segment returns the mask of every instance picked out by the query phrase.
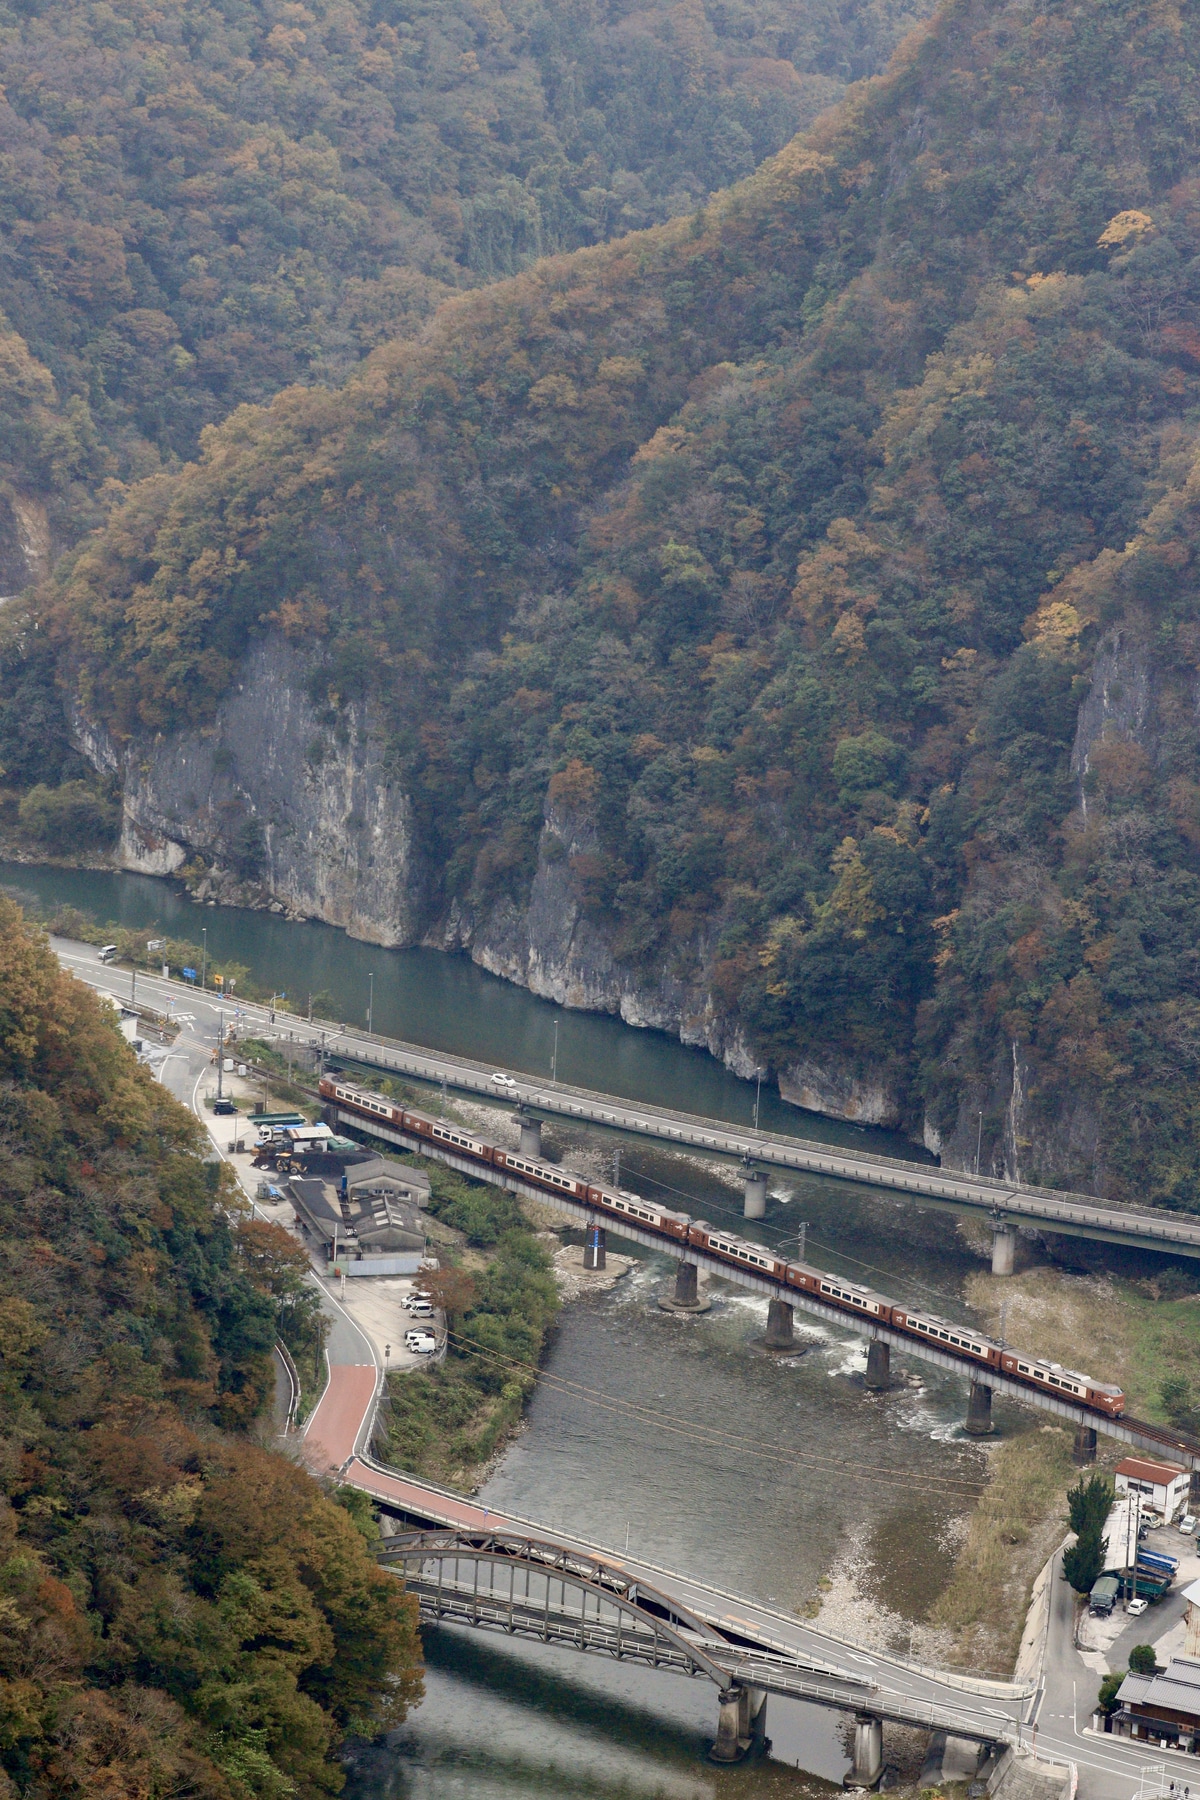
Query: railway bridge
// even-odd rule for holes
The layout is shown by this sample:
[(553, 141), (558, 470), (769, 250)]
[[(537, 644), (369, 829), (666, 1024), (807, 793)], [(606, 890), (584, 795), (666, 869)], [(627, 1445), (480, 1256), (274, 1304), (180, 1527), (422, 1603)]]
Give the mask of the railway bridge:
[[(998, 1392), (1049, 1413), (1075, 1428), (1075, 1460), (1082, 1466), (1095, 1460), (1098, 1432), (1155, 1456), (1166, 1454), (1193, 1472), (1193, 1484), (1200, 1484), (1200, 1440), (1126, 1415), (1112, 1418), (1045, 1389), (1032, 1387), (987, 1366), (984, 1370), (951, 1350), (825, 1303), (807, 1292), (783, 1285), (764, 1272), (719, 1259), (692, 1245), (680, 1258), (677, 1244), (633, 1220), (620, 1220), (620, 1237), (678, 1257), (673, 1308), (684, 1312), (696, 1309), (697, 1276), (700, 1270), (765, 1296), (769, 1302), (767, 1346), (785, 1351), (791, 1343), (796, 1310), (868, 1340), (867, 1389), (882, 1392), (890, 1385), (890, 1359), (893, 1348), (912, 1358), (955, 1372), (969, 1382), (965, 1428), (969, 1435), (982, 1437), (992, 1433), (992, 1398)], [(335, 1104), (325, 1108), (329, 1122), (437, 1160), (475, 1179), (504, 1187), (563, 1213), (587, 1231), (592, 1266), (602, 1266), (608, 1230), (615, 1230), (612, 1218), (579, 1201), (526, 1182), (509, 1169), (502, 1170), (455, 1154), (453, 1150)]]

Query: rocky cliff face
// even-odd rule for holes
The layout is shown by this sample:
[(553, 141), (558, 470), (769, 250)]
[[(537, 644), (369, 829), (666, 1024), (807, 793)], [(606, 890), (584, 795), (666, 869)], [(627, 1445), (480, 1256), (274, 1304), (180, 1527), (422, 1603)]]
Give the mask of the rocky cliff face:
[[(612, 1013), (632, 1025), (661, 1030), (708, 1051), (745, 1079), (770, 1073), (758, 1065), (738, 1025), (722, 1015), (709, 987), (709, 945), (699, 943), (675, 966), (661, 968), (653, 979), (617, 959), (609, 932), (586, 915), (572, 891), (570, 859), (593, 847), (589, 826), (548, 803), (528, 904), (503, 901), (479, 916), (457, 901), (434, 924), (422, 917), (422, 870), (408, 797), (385, 777), (369, 707), (348, 709), (342, 741), (333, 740), (305, 694), (309, 662), (279, 639), (255, 646), (210, 728), (121, 746), (77, 712), (72, 721), (73, 740), (96, 768), (119, 778), (123, 793), (123, 820), (117, 860), (124, 869), (159, 876), (185, 874), (196, 899), (277, 910), (338, 925), (357, 938), (395, 947), (416, 943), (469, 954), (479, 966), (571, 1008)], [(779, 1074), (780, 1093), (799, 1107), (855, 1122), (896, 1126), (903, 1113), (885, 1077), (813, 1052)]]
[[(124, 788), (124, 814), (119, 856), (122, 867), (158, 876), (186, 871), (195, 896), (320, 918), (366, 940), (396, 947), (416, 943), (469, 954), (479, 966), (568, 1007), (612, 1013), (632, 1025), (662, 1030), (709, 1051), (746, 1079), (763, 1073), (736, 1022), (723, 1013), (711, 990), (711, 945), (701, 941), (652, 975), (618, 958), (607, 922), (589, 917), (571, 879), (572, 860), (596, 849), (589, 823), (548, 802), (528, 901), (504, 900), (479, 913), (455, 899), (445, 915), (430, 922), (409, 797), (388, 780), (369, 706), (347, 708), (339, 736), (332, 736), (306, 696), (309, 661), (281, 639), (258, 645), (246, 659), (242, 680), (206, 730), (120, 747), (80, 716), (73, 721), (76, 742), (96, 767), (118, 776)], [(951, 1166), (1044, 1183), (1069, 1177), (1103, 1189), (1105, 1180), (1099, 1118), (1094, 1096), (1080, 1090), (1072, 1107), (1041, 1107), (1037, 1068), (1015, 1042), (996, 1042), (986, 1077), (962, 1081), (956, 1117), (937, 1125), (915, 1112), (894, 1067), (860, 1067), (822, 1046), (807, 1047), (775, 1075), (783, 1098), (804, 1109), (863, 1124), (906, 1130)], [(1087, 774), (1096, 744), (1118, 737), (1155, 754), (1162, 672), (1156, 670), (1150, 640), (1132, 624), (1112, 629), (1100, 644), (1079, 716), (1072, 761), (1082, 821), (1088, 816)]]
[(189, 867), (194, 895), (324, 919), (365, 940), (391, 945), (411, 944), (417, 933), (419, 875), (413, 849), (410, 805), (385, 774), (369, 707), (348, 707), (338, 736), (320, 723), (306, 693), (308, 661), (280, 639), (255, 646), (211, 727), (173, 737), (120, 746), (80, 716), (73, 721), (75, 741), (96, 767), (119, 777), (124, 799), (119, 859), (122, 867), (159, 876)]

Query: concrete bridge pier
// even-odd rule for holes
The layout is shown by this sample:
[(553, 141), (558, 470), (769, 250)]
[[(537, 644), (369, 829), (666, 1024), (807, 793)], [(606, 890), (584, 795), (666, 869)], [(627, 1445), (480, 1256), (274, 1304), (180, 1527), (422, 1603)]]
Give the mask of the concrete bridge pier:
[(744, 1197), (744, 1219), (755, 1220), (764, 1218), (766, 1210), (767, 1180), (766, 1172), (744, 1164), (743, 1169)]
[(708, 1311), (711, 1307), (711, 1300), (698, 1294), (698, 1265), (681, 1258), (677, 1265), (675, 1284), (672, 1295), (659, 1294), (658, 1307), (669, 1312), (695, 1314)]
[(522, 1110), (517, 1115), (520, 1132), (519, 1150), (521, 1154), (533, 1157), (541, 1157), (542, 1153), (541, 1133), (542, 1129), (542, 1120)]
[(970, 1386), (967, 1416), (964, 1428), (968, 1435), (983, 1436), (991, 1434), (993, 1427), (991, 1408), (993, 1391), (991, 1387), (973, 1377)]
[(584, 1249), (583, 1265), (586, 1270), (604, 1270), (606, 1266), (606, 1230), (598, 1224), (592, 1224), (588, 1229), (587, 1239)]
[(1077, 1426), (1072, 1455), (1072, 1460), (1076, 1467), (1085, 1467), (1095, 1462), (1097, 1453), (1097, 1430), (1081, 1423)]
[(762, 1343), (768, 1350), (786, 1351), (793, 1349), (795, 1345), (794, 1330), (794, 1308), (785, 1301), (773, 1299), (769, 1301), (767, 1330)]
[(998, 1276), (1011, 1276), (1014, 1272), (1017, 1229), (1011, 1222), (997, 1215), (992, 1216), (992, 1274)]
[(876, 1339), (869, 1342), (865, 1383), (866, 1388), (873, 1392), (884, 1392), (890, 1387), (890, 1345), (886, 1342)]
[(855, 1718), (855, 1726), (852, 1767), (842, 1781), (846, 1788), (875, 1788), (883, 1772), (882, 1733), (882, 1720), (872, 1715), (859, 1713)]
[(741, 1761), (746, 1754), (749, 1736), (749, 1690), (741, 1686), (719, 1691), (719, 1703), (717, 1737), (709, 1752), (709, 1758), (712, 1762), (729, 1764)]

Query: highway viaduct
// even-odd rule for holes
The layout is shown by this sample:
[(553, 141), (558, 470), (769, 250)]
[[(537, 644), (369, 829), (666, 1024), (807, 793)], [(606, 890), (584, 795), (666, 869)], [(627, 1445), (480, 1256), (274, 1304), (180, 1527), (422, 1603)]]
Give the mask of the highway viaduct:
[[(561, 1084), (549, 1086), (521, 1076), (508, 1094), (534, 1123), (538, 1114), (557, 1115), (652, 1138), (675, 1146), (696, 1148), (783, 1170), (815, 1174), (908, 1195), (925, 1203), (986, 1212), (992, 1220), (994, 1273), (1011, 1274), (1016, 1228), (1024, 1221), (1060, 1233), (1200, 1259), (1200, 1219), (1159, 1209), (1125, 1206), (1083, 1194), (1037, 1188), (861, 1152), (774, 1133), (767, 1133)], [(298, 1041), (313, 1043), (324, 1052), (369, 1068), (496, 1099), (502, 1097), (487, 1066), (376, 1036), (327, 1028), (323, 1032), (289, 1018), (286, 1030)]]
[[(1024, 1185), (751, 1129), (564, 1084), (547, 1085), (524, 1075), (505, 1093), (492, 1081), (492, 1066), (325, 1021), (307, 1020), (239, 999), (236, 1005), (243, 1031), (262, 1032), (363, 1067), (498, 1100), (506, 1097), (519, 1104), (534, 1128), (539, 1114), (555, 1115), (740, 1159), (746, 1164), (819, 1175), (910, 1196), (924, 1204), (985, 1212), (993, 1224), (993, 1272), (1011, 1274), (1016, 1230), (1023, 1221), (1059, 1233), (1200, 1259), (1200, 1218), (1152, 1208), (1127, 1206), (1085, 1195)], [(53, 948), (70, 971), (105, 991), (125, 996), (131, 987), (130, 973), (100, 964), (90, 946), (52, 938)], [(156, 1007), (222, 1006), (220, 995), (200, 994), (188, 983), (139, 973), (136, 987)], [(747, 1181), (747, 1217), (765, 1200), (765, 1183)]]

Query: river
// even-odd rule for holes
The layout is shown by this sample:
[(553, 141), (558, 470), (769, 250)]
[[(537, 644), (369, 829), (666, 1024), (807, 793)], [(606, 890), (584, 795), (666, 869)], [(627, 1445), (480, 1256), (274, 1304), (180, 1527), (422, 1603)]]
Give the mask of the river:
[[(577, 1391), (544, 1383), (532, 1398), (526, 1427), (486, 1483), (485, 1497), (553, 1526), (558, 1521), (619, 1550), (627, 1534), (643, 1556), (789, 1608), (809, 1608), (824, 1596), (850, 1636), (869, 1630), (899, 1650), (921, 1649), (921, 1623), (942, 1587), (984, 1455), (958, 1431), (965, 1400), (960, 1380), (915, 1364), (884, 1397), (865, 1393), (862, 1342), (798, 1320), (798, 1353), (780, 1360), (758, 1351), (766, 1302), (716, 1284), (712, 1312), (689, 1320), (664, 1315), (653, 1302), (670, 1269), (661, 1257), (635, 1252), (632, 1271), (611, 1290), (565, 1307), (546, 1366)], [(837, 1715), (770, 1700), (771, 1762), (720, 1771), (702, 1761), (715, 1721), (715, 1697), (708, 1685), (460, 1631), (427, 1633), (428, 1696), (390, 1746), (360, 1749), (351, 1771), (347, 1800), (530, 1800), (573, 1796), (636, 1800), (784, 1800), (845, 1772)], [(604, 1017), (562, 1011), (476, 969), (466, 958), (364, 946), (331, 929), (256, 912), (197, 906), (170, 885), (144, 877), (3, 864), (0, 883), (122, 924), (195, 940), (205, 928), (210, 957), (250, 964), (257, 979), (303, 994), (325, 990), (338, 1016), (364, 1021), (369, 973), (374, 973), (374, 1024), (389, 1034), (545, 1075), (558, 1022), (558, 1074), (566, 1080), (737, 1121), (750, 1117), (756, 1092), (704, 1054)], [(791, 1244), (803, 1218), (813, 1261), (961, 1313), (964, 1276), (979, 1264), (945, 1215), (814, 1176), (774, 1180), (759, 1237)], [(624, 1139), (621, 1179), (648, 1192), (676, 1191), (691, 1211), (737, 1213), (737, 1191), (719, 1165)], [(896, 1150), (889, 1137), (802, 1114), (763, 1091), (763, 1124), (832, 1141)], [(615, 1136), (555, 1121), (546, 1136), (557, 1148), (607, 1154)], [(1029, 1430), (1025, 1415), (997, 1400), (1000, 1430)], [(696, 1443), (694, 1426), (727, 1431), (725, 1444)], [(655, 1416), (650, 1425), (620, 1409), (627, 1401)]]

